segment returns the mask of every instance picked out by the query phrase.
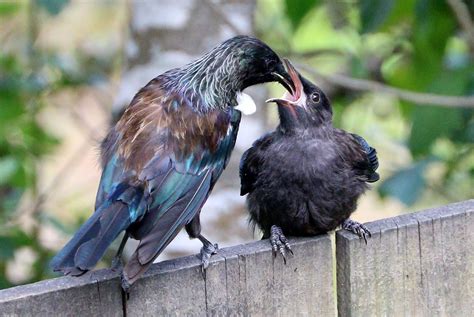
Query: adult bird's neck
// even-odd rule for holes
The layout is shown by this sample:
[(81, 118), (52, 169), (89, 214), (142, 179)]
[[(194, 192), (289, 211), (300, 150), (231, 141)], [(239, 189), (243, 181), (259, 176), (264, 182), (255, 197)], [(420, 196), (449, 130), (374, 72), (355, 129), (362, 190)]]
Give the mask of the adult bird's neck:
[(206, 54), (201, 58), (192, 63), (180, 68), (172, 70), (164, 74), (168, 84), (167, 88), (178, 91), (177, 92), (189, 101), (198, 111), (203, 112), (219, 109), (223, 110), (237, 104), (236, 97), (237, 92), (242, 91), (241, 82), (235, 72), (235, 68), (229, 55), (224, 54), (220, 56), (216, 56), (212, 54)]

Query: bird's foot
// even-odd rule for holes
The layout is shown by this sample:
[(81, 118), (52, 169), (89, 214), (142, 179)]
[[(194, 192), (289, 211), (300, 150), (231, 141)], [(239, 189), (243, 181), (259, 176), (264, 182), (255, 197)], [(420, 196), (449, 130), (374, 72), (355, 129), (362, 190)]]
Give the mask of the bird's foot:
[(350, 231), (355, 234), (364, 239), (364, 240), (367, 245), (367, 237), (371, 237), (371, 232), (362, 224), (357, 222), (350, 219), (346, 219), (342, 224), (342, 228), (346, 230)]
[(113, 258), (111, 265), (111, 270), (115, 272), (122, 272), (123, 268), (123, 262), (121, 257), (117, 257), (117, 256)]
[(285, 264), (286, 264), (286, 250), (292, 254), (293, 256), (293, 252), (291, 248), (288, 240), (284, 235), (281, 228), (275, 225), (271, 226), (270, 244), (271, 242), (274, 257), (276, 256), (278, 251), (282, 256)]
[(122, 273), (121, 276), (121, 280), (122, 296), (124, 300), (128, 300), (130, 296), (129, 292), (131, 285), (129, 282)]
[(201, 236), (198, 237), (203, 244), (203, 246), (200, 251), (201, 267), (202, 272), (204, 279), (205, 277), (206, 269), (207, 269), (209, 265), (209, 261), (212, 255), (216, 254), (218, 249), (218, 243), (214, 244), (212, 243), (201, 235)]

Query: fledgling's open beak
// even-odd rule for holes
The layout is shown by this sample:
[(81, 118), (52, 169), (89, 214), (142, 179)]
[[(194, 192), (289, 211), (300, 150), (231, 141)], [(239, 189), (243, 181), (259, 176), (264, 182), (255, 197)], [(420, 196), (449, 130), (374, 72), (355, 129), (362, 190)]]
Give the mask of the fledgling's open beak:
[(306, 101), (305, 99), (304, 88), (298, 73), (289, 61), (288, 59), (283, 59), (284, 63), (290, 78), (292, 84), (290, 89), (286, 92), (284, 94), (281, 98), (273, 98), (266, 100), (267, 103), (271, 102), (275, 102), (287, 106), (297, 106), (304, 107)]

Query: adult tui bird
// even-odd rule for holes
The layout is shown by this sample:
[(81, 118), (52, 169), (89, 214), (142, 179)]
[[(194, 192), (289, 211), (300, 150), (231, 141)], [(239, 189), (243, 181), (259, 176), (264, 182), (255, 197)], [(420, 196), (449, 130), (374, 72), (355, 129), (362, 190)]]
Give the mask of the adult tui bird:
[[(200, 234), (200, 211), (217, 180), (226, 166), (235, 143), (241, 116), (241, 112), (235, 109), (244, 89), (252, 85), (276, 80), (291, 90), (291, 80), (278, 56), (265, 44), (259, 40), (248, 36), (237, 36), (224, 42), (197, 60), (183, 67), (168, 71), (152, 80), (137, 93), (117, 123), (108, 134), (101, 145), (101, 161), (103, 170), (95, 205), (95, 211), (60, 252), (52, 260), (52, 269), (75, 276), (80, 275), (94, 267), (108, 247), (121, 232), (126, 231), (115, 260), (119, 259), (124, 246), (129, 237), (140, 240), (139, 245), (122, 271), (122, 288), (127, 291), (184, 226), (190, 238), (198, 238), (203, 244), (201, 251), (202, 265), (206, 269), (210, 255), (216, 252), (217, 247)], [(122, 264), (115, 261), (117, 267)]]
[(285, 235), (304, 236), (320, 234), (335, 229), (338, 225), (357, 234), (367, 242), (366, 236), (370, 236), (369, 230), (361, 224), (349, 219), (350, 214), (356, 209), (358, 197), (368, 189), (367, 183), (378, 181), (379, 176), (376, 172), (378, 162), (375, 150), (361, 137), (333, 127), (332, 120), (332, 110), (329, 100), (319, 88), (298, 74), (286, 59), (287, 68), (295, 88), (280, 99), (270, 99), (266, 101), (278, 103), (280, 123), (276, 130), (260, 138), (243, 155), (240, 168), (241, 186), (241, 195), (248, 194), (247, 201), (251, 222), (259, 227), (263, 233), (263, 238), (269, 238), (274, 252), (280, 251), (286, 263), (285, 253), (292, 250)]

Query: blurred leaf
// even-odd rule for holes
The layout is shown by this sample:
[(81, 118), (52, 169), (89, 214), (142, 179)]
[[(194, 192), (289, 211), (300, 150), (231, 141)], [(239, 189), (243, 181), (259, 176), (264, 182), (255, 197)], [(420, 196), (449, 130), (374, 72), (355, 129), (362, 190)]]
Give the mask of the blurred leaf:
[(458, 130), (457, 133), (462, 133), (461, 135), (456, 138), (460, 139), (465, 142), (468, 143), (474, 144), (474, 110), (465, 109), (465, 116), (466, 124), (461, 125)]
[(3, 125), (10, 123), (9, 121), (15, 120), (23, 114), (25, 110), (22, 104), (21, 99), (16, 96), (1, 95), (0, 98), (1, 107), (0, 105), (0, 123)]
[(24, 246), (29, 246), (32, 242), (31, 238), (18, 228), (13, 228), (15, 229), (10, 229), (2, 230), (2, 234), (0, 236), (0, 246), (1, 244), (0, 253), (0, 261), (4, 261), (9, 259), (13, 257), (15, 249)]
[[(472, 114), (472, 111), (464, 109), (438, 107), (433, 106), (414, 107), (411, 118), (412, 120), (412, 128), (409, 140), (409, 146), (412, 153), (415, 156), (425, 155), (429, 153), (431, 146), (435, 140), (441, 137), (448, 137), (454, 141), (464, 139), (465, 128), (459, 131), (460, 127), (466, 127), (466, 115)], [(471, 73), (471, 69), (451, 71), (449, 70), (442, 71), (429, 86), (428, 91), (438, 94), (455, 95), (463, 95), (468, 88), (468, 80)]]
[(12, 217), (16, 210), (15, 210), (21, 198), (24, 191), (17, 188), (6, 188), (3, 185), (0, 189), (0, 197), (2, 198), (0, 201), (0, 208), (3, 209), (3, 213), (0, 213), (0, 219), (8, 219)]
[(18, 167), (17, 162), (14, 157), (6, 157), (0, 159), (0, 185), (7, 183), (14, 174), (16, 171)]
[(33, 181), (34, 178), (33, 171), (31, 171), (31, 163), (29, 162), (26, 164), (20, 165), (16, 171), (15, 175), (11, 178), (11, 180), (10, 184), (15, 187), (21, 188), (25, 188), (31, 185)]
[(392, 69), (390, 73), (386, 78), (387, 82), (395, 86), (412, 90), (421, 91), (426, 91), (432, 83), (444, 75), (446, 77), (444, 66), (446, 47), (448, 40), (453, 36), (456, 29), (456, 22), (450, 10), (445, 1), (417, 0), (415, 7), (415, 14), (411, 13), (410, 29), (407, 32), (407, 38), (410, 49), (405, 51), (403, 57), (399, 59)]
[(308, 12), (318, 5), (319, 0), (297, 0), (299, 1), (291, 0), (285, 0), (285, 4), (286, 14), (290, 21), (293, 29), (297, 29)]
[(409, 146), (412, 153), (415, 156), (425, 155), (429, 153), (430, 148), (433, 142), (439, 137), (444, 136), (448, 136), (461, 125), (462, 121), (461, 109), (452, 109), (430, 106), (426, 106), (424, 107), (414, 107), (412, 115), (412, 128), (409, 140)]
[(10, 15), (10, 14), (14, 13), (20, 8), (21, 4), (20, 2), (9, 1), (3, 2), (4, 1), (0, 2), (0, 16)]
[(413, 11), (417, 0), (406, 0), (402, 1), (394, 1), (391, 11), (390, 15), (386, 18), (384, 23), (380, 26), (378, 31), (388, 31), (394, 26), (399, 26), (405, 24), (410, 24), (413, 20)]
[(351, 72), (352, 76), (359, 78), (367, 78), (368, 72), (367, 68), (366, 68), (363, 60), (358, 56), (351, 56), (350, 61)]
[(69, 0), (37, 0), (38, 5), (46, 9), (50, 14), (55, 15), (59, 14), (64, 7), (69, 3)]
[(430, 84), (429, 79), (430, 81), (442, 71), (443, 62), (447, 41), (453, 34), (456, 28), (456, 22), (450, 8), (445, 1), (422, 0), (418, 0), (415, 9), (415, 20), (413, 32), (414, 56), (414, 69), (416, 78), (420, 79), (424, 78), (425, 83)]
[(411, 205), (417, 201), (420, 197), (425, 185), (424, 172), (427, 166), (433, 159), (426, 159), (417, 162), (408, 168), (398, 170), (397, 172), (385, 180), (379, 188), (379, 192), (383, 197), (388, 195), (395, 197), (406, 205)]
[(360, 8), (361, 32), (364, 33), (372, 32), (381, 25), (383, 24), (390, 14), (396, 0), (387, 0), (383, 1), (375, 0), (362, 0), (359, 2)]

